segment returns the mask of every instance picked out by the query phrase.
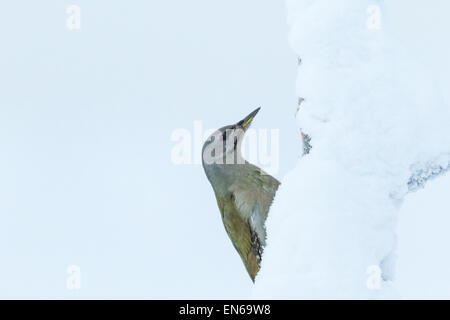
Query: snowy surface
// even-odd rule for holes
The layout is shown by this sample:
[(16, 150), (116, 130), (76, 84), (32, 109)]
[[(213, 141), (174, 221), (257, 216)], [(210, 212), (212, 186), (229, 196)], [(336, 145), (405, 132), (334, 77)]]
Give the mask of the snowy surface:
[[(5, 2), (0, 13), (1, 38), (0, 67), (0, 217), (0, 298), (137, 298), (234, 299), (254, 297), (289, 298), (348, 297), (450, 297), (448, 290), (449, 197), (450, 175), (443, 175), (449, 157), (448, 106), (450, 99), (450, 47), (448, 40), (450, 2), (446, 0), (386, 0), (383, 6), (381, 30), (367, 30), (367, 7), (378, 1), (354, 0), (308, 0), (287, 1), (291, 49), (287, 40), (284, 1), (260, 0), (212, 2), (208, 0), (140, 1), (76, 1), (81, 8), (81, 31), (69, 31), (66, 26), (66, 3), (57, 0), (41, 2), (21, 1)], [(169, 159), (174, 145), (170, 138), (174, 130), (187, 129), (201, 149), (202, 140), (195, 140), (194, 120), (201, 120), (205, 130), (237, 121), (259, 105), (263, 107), (252, 128), (280, 129), (280, 169), (276, 177), (283, 182), (268, 220), (269, 236), (262, 271), (254, 288), (224, 229), (214, 196), (200, 164), (176, 165)], [(81, 267), (81, 289), (67, 289), (67, 267), (73, 265)], [(302, 150), (298, 127), (312, 137), (310, 154), (296, 162)], [(295, 93), (296, 54), (303, 60), (298, 67), (297, 97)], [(384, 279), (377, 290), (377, 265), (382, 269)], [(294, 122), (295, 104), (305, 98), (296, 117), (298, 125)]]
[(399, 215), (399, 224), (397, 229), (398, 239), (398, 258), (395, 284), (402, 298), (411, 299), (450, 299), (450, 252), (449, 248), (450, 242), (449, 228), (450, 224), (450, 199), (449, 195), (450, 185), (450, 173), (427, 183), (425, 189), (410, 195), (406, 198)]
[[(423, 51), (414, 51), (406, 39), (399, 40), (396, 36), (401, 31), (398, 26), (405, 22), (406, 14), (386, 1), (346, 0), (331, 2), (327, 0), (289, 0), (288, 5), (291, 45), (302, 61), (298, 69), (297, 94), (304, 99), (296, 116), (299, 128), (311, 137), (311, 150), (284, 179), (268, 220), (268, 244), (263, 259), (263, 265), (254, 290), (255, 297), (272, 298), (396, 298), (408, 295), (406, 274), (401, 275), (402, 285), (395, 283), (396, 275), (409, 267), (396, 268), (397, 257), (411, 249), (405, 240), (412, 237), (411, 224), (400, 224), (403, 231), (395, 235), (400, 210), (402, 219), (407, 220), (410, 211), (412, 216), (421, 216), (417, 210), (410, 210), (412, 201), (421, 201), (423, 208), (434, 210), (435, 224), (439, 224), (442, 211), (448, 211), (448, 201), (441, 197), (437, 203), (425, 203), (431, 199), (416, 199), (412, 191), (422, 192), (429, 179), (443, 174), (449, 166), (450, 142), (450, 109), (441, 91), (445, 85), (432, 68), (422, 62), (432, 58)], [(368, 23), (373, 5), (380, 9), (381, 23), (379, 28), (373, 28)], [(421, 251), (417, 251), (415, 256), (406, 254), (401, 262), (407, 265), (412, 256), (420, 261)], [(425, 243), (446, 248), (444, 244), (432, 237)], [(441, 201), (447, 201), (447, 209), (435, 210)], [(430, 273), (435, 262), (421, 262), (429, 267)], [(427, 2), (415, 2), (426, 10)], [(434, 232), (430, 221), (428, 232)], [(419, 268), (411, 268), (409, 272), (417, 272)], [(404, 238), (397, 247), (397, 238)], [(441, 220), (448, 226), (449, 218)]]

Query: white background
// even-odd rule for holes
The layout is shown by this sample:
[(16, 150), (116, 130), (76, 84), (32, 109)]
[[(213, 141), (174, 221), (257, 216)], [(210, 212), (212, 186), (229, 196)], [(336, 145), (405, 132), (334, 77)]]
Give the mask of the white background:
[[(279, 178), (294, 165), (300, 153), (298, 133), (294, 120), (297, 100), (294, 89), (297, 61), (288, 44), (284, 1), (215, 1), (205, 0), (183, 1), (74, 1), (16, 1), (4, 3), (0, 12), (0, 253), (0, 298), (245, 298), (251, 293), (251, 282), (223, 227), (213, 193), (200, 165), (174, 165), (171, 160), (171, 133), (178, 128), (193, 129), (193, 120), (202, 120), (205, 128), (214, 128), (236, 122), (258, 106), (263, 106), (253, 128), (280, 129), (280, 163)], [(81, 30), (70, 31), (66, 26), (66, 7), (73, 4), (81, 7)], [(81, 290), (66, 289), (66, 269), (70, 264), (81, 267)]]

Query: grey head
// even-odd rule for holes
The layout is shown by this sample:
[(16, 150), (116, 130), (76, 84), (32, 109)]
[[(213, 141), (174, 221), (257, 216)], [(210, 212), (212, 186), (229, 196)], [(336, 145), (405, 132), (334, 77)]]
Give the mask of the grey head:
[(244, 118), (236, 123), (222, 127), (209, 136), (205, 142), (202, 149), (202, 163), (206, 174), (211, 183), (215, 186), (218, 179), (223, 183), (225, 183), (234, 176), (238, 175), (245, 167), (248, 163), (242, 156), (241, 151), (241, 147), (245, 134), (257, 113), (259, 112), (260, 108), (258, 108)]

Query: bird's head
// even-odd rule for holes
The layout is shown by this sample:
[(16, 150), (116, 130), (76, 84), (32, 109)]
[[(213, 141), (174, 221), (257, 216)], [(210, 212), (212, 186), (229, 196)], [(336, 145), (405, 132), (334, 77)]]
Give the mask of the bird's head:
[(245, 162), (241, 155), (241, 146), (245, 133), (256, 115), (260, 109), (259, 107), (243, 119), (234, 124), (223, 127), (219, 129), (209, 136), (203, 146), (202, 155), (203, 166), (205, 167), (209, 165), (221, 165), (240, 164), (244, 164)]

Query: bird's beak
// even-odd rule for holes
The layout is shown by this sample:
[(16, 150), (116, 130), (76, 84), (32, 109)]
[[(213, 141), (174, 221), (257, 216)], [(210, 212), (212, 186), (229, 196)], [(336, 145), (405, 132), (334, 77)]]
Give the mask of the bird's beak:
[(242, 127), (245, 130), (249, 127), (254, 118), (258, 112), (259, 112), (260, 108), (258, 108), (252, 112), (246, 117), (242, 120), (237, 123), (237, 125)]

